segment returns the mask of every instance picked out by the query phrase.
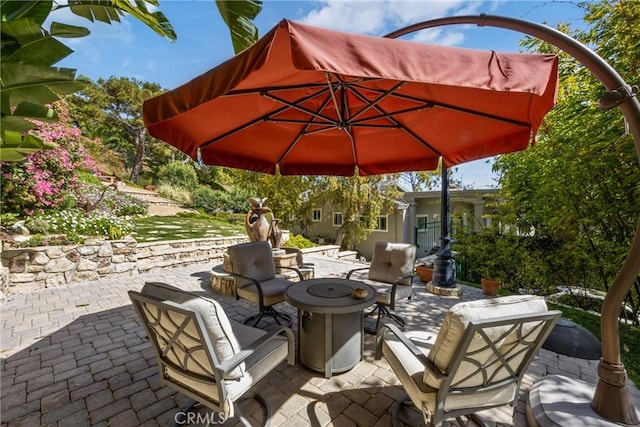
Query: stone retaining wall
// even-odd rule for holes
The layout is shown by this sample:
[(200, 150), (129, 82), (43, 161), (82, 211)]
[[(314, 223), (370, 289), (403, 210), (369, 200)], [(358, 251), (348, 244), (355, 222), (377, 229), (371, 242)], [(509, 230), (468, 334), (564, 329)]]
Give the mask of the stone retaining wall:
[(61, 286), (111, 277), (130, 276), (153, 271), (215, 261), (222, 261), (223, 255), (228, 246), (249, 241), (247, 236), (240, 235), (229, 237), (168, 241), (145, 243), (138, 243), (134, 240), (90, 240), (81, 245), (53, 246), (7, 249), (1, 250), (2, 270), (9, 272), (0, 284), (4, 293), (17, 293), (30, 290)]

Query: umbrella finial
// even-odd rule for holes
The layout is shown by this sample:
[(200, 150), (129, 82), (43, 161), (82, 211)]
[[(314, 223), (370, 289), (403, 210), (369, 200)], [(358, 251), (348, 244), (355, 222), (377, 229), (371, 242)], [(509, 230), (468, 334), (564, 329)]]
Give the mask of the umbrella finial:
[(278, 163), (276, 163), (275, 168), (275, 176), (280, 176), (280, 164)]
[(354, 168), (354, 175), (352, 176), (356, 177), (359, 177), (359, 169), (357, 165), (355, 165)]

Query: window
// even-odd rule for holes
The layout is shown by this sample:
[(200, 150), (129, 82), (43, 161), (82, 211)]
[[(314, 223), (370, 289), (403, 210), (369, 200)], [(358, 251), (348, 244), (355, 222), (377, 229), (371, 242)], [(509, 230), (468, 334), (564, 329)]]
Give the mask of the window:
[(428, 219), (428, 215), (424, 214), (418, 214), (420, 215), (416, 215), (416, 228), (421, 229), (427, 229)]
[(334, 212), (333, 215), (333, 226), (335, 227), (339, 227), (343, 225), (343, 216), (341, 212)]
[(386, 214), (385, 216), (378, 216), (376, 225), (374, 229), (376, 231), (388, 231), (387, 218)]
[(321, 222), (322, 220), (322, 210), (318, 208), (316, 209), (314, 209), (312, 213), (312, 221), (315, 222)]

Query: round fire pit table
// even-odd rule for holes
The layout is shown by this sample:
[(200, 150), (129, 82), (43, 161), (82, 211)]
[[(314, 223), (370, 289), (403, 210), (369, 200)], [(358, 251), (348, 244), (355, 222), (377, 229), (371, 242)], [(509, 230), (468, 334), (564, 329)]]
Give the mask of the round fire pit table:
[[(375, 302), (376, 292), (373, 287), (358, 281), (335, 278), (317, 278), (303, 281), (288, 287), (285, 296), (286, 301), (298, 309), (298, 341), (301, 363), (313, 370), (324, 373), (327, 379), (334, 373), (344, 372), (352, 368), (361, 360), (363, 353), (363, 310)], [(366, 290), (366, 297), (358, 299), (353, 296), (353, 291), (358, 288)]]

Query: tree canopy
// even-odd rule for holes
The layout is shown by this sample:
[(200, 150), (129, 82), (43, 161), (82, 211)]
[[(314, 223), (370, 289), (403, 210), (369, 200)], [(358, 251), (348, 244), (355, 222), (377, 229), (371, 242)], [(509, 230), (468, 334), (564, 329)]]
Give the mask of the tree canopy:
[[(540, 268), (536, 273), (545, 275), (549, 286), (572, 285), (606, 290), (616, 275), (627, 253), (634, 235), (640, 209), (640, 170), (633, 140), (618, 109), (603, 112), (598, 109), (598, 101), (605, 89), (591, 73), (567, 55), (540, 40), (526, 39), (522, 44), (529, 50), (558, 53), (561, 59), (560, 72), (561, 82), (558, 105), (547, 117), (539, 132), (536, 145), (523, 152), (501, 156), (495, 165), (505, 202), (502, 206), (502, 222), (514, 224), (523, 232), (534, 231), (533, 239), (543, 251)], [(561, 29), (590, 46), (607, 61), (631, 84), (638, 84), (638, 60), (640, 56), (640, 3), (623, 1), (584, 4), (586, 21), (592, 26), (586, 30), (573, 29), (565, 24)], [(639, 282), (629, 297), (629, 303), (638, 309)]]

